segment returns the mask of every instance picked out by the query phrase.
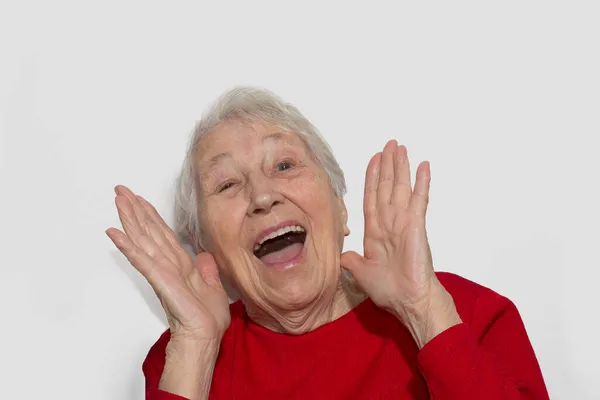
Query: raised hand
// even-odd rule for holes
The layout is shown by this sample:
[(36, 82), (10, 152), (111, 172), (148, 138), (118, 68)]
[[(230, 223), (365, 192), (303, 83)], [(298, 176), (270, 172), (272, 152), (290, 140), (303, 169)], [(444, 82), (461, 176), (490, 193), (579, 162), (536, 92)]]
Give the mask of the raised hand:
[(148, 281), (161, 301), (169, 324), (172, 338), (177, 337), (188, 340), (207, 341), (220, 341), (230, 322), (228, 297), (220, 281), (216, 263), (212, 255), (206, 252), (200, 253), (194, 262), (179, 243), (175, 234), (168, 226), (151, 204), (124, 186), (117, 186), (115, 201), (124, 232), (112, 227), (106, 232), (115, 245), (127, 258), (130, 262)]
[(417, 170), (414, 191), (411, 184), (410, 170), (405, 146), (398, 146), (397, 141), (389, 141), (383, 151), (372, 158), (367, 169), (365, 185), (364, 204), (365, 225), (364, 230), (364, 257), (353, 251), (342, 253), (341, 266), (351, 272), (358, 284), (378, 306), (397, 316), (409, 329), (420, 347), (444, 329), (461, 322), (451, 297), (439, 282), (434, 272), (432, 257), (426, 231), (425, 217), (429, 197), (430, 171), (428, 162), (421, 163)]

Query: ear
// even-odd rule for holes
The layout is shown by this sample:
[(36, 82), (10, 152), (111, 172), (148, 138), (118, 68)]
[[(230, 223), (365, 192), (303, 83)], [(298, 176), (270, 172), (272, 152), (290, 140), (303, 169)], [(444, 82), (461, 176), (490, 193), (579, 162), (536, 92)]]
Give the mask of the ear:
[(347, 209), (344, 201), (341, 197), (339, 200), (340, 201), (341, 217), (342, 217), (343, 229), (344, 236), (349, 236), (350, 232), (348, 225), (348, 214)]

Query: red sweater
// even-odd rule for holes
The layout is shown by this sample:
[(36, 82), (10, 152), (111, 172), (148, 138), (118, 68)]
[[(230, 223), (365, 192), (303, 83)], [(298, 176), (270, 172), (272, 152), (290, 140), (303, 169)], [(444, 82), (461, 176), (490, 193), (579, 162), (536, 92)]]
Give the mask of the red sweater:
[[(448, 329), (434, 338), (419, 351), (409, 332), (394, 316), (380, 309), (369, 298), (337, 320), (301, 336), (292, 336), (273, 332), (254, 323), (247, 317), (243, 304), (239, 301), (231, 305), (232, 323), (223, 338), (212, 381), (210, 399), (281, 399), (292, 400), (325, 399), (391, 399), (484, 400), (549, 399), (537, 360), (516, 307), (511, 301), (487, 288), (450, 273), (437, 273), (439, 280), (453, 297), (463, 323)], [(168, 329), (151, 348), (143, 365), (146, 382), (146, 400), (185, 400), (181, 397), (159, 390), (158, 385), (165, 363), (165, 347), (170, 338)]]

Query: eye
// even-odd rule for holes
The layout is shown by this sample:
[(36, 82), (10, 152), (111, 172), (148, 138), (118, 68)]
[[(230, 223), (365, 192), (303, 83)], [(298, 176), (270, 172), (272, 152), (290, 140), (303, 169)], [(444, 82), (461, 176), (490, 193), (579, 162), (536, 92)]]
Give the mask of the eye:
[(226, 182), (219, 186), (218, 185), (217, 192), (219, 192), (220, 193), (230, 188), (234, 185), (235, 182)]
[(281, 161), (283, 162), (279, 162), (276, 166), (276, 170), (281, 172), (292, 168), (293, 166), (293, 164), (291, 162), (287, 161)]

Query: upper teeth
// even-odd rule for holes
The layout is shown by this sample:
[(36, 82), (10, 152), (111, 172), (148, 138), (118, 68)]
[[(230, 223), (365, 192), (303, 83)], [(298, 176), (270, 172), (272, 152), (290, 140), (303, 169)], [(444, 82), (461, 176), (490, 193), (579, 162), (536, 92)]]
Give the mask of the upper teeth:
[(272, 239), (285, 234), (289, 232), (305, 232), (304, 228), (298, 225), (290, 225), (292, 226), (287, 226), (279, 229), (265, 236), (255, 245), (254, 250), (255, 251), (257, 251), (264, 242), (268, 240)]

